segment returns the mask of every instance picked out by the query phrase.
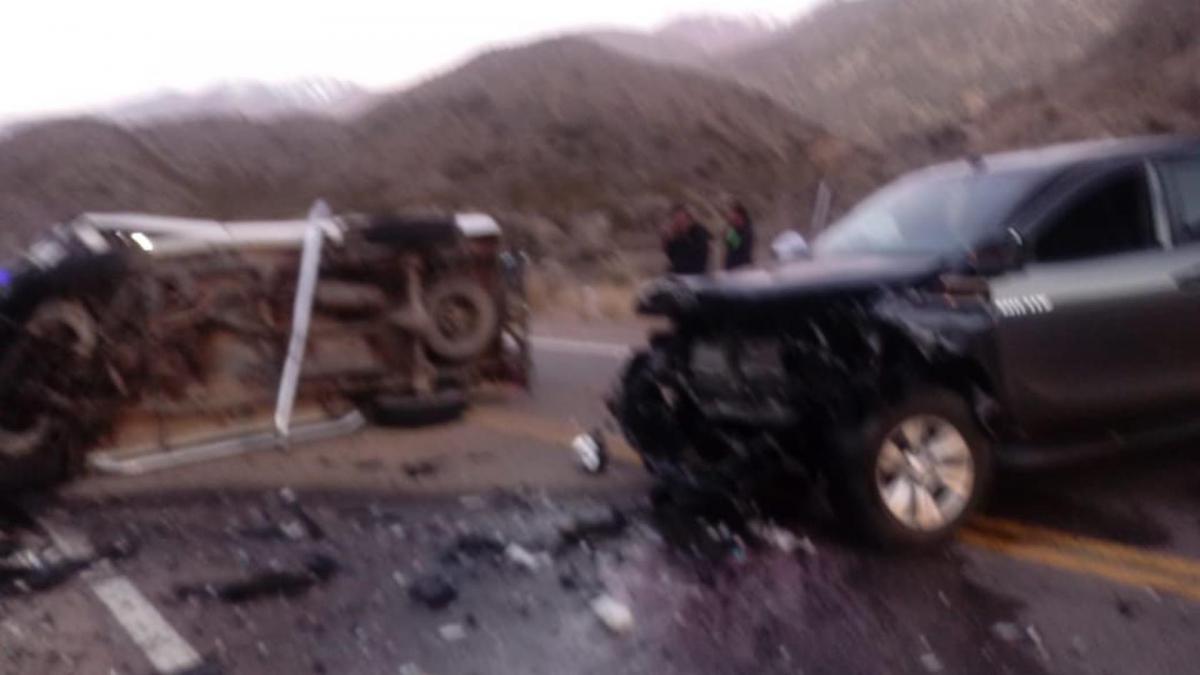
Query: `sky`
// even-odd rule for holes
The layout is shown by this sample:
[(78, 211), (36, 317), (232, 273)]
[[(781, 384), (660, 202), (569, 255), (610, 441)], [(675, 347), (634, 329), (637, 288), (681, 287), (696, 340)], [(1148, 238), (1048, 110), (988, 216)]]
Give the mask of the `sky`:
[(11, 0), (1, 3), (0, 76), (0, 119), (85, 109), (164, 89), (193, 91), (220, 81), (246, 79), (279, 82), (308, 77), (336, 77), (374, 88), (400, 87), (446, 69), (482, 48), (581, 27), (650, 28), (680, 14), (716, 13), (790, 19), (812, 4), (812, 0), (515, 0), (207, 0)]

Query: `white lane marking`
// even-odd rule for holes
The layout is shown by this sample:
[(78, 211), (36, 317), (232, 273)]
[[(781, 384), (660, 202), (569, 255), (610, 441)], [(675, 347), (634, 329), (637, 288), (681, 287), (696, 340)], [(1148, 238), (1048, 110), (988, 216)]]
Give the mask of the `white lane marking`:
[(200, 656), (166, 621), (162, 616), (125, 576), (115, 576), (92, 584), (92, 588), (97, 597), (108, 609), (146, 656), (157, 672), (162, 674), (179, 673), (196, 668), (201, 664)]
[[(109, 611), (147, 658), (159, 675), (172, 675), (196, 669), (203, 665), (203, 659), (170, 625), (154, 607), (126, 577), (116, 574), (108, 560), (100, 560), (88, 574), (90, 587), (98, 599)], [(39, 525), (50, 538), (62, 556), (77, 558), (94, 556), (94, 548), (84, 535), (70, 528), (51, 523), (45, 518), (35, 518)]]
[(591, 341), (582, 341), (539, 336), (533, 336), (530, 341), (535, 348), (551, 351), (609, 358), (627, 358), (632, 352), (632, 347), (623, 344)]

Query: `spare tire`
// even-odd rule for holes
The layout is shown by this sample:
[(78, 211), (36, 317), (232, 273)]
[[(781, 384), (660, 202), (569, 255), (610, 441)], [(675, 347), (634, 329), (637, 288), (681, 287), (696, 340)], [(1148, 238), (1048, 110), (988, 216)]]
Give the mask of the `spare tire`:
[(435, 355), (450, 361), (466, 361), (481, 354), (498, 335), (500, 324), (500, 314), (495, 299), (477, 280), (467, 277), (452, 277), (434, 282), (425, 296), (426, 309), (431, 319), (430, 325), (424, 337), (427, 346)]

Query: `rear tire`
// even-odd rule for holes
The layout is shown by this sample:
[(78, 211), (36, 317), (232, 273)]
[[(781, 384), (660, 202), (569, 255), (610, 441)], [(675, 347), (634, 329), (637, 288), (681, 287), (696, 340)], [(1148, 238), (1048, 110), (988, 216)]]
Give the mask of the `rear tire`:
[(406, 394), (377, 394), (360, 404), (360, 409), (371, 422), (383, 426), (412, 427), (438, 425), (456, 420), (463, 415), (468, 405), (466, 391), (458, 389), (451, 389), (424, 395)]
[(967, 404), (959, 394), (940, 388), (922, 388), (870, 416), (858, 429), (845, 432), (838, 438), (836, 463), (831, 484), (836, 502), (870, 542), (891, 549), (935, 544), (947, 540), (978, 507), (992, 479), (991, 446)]

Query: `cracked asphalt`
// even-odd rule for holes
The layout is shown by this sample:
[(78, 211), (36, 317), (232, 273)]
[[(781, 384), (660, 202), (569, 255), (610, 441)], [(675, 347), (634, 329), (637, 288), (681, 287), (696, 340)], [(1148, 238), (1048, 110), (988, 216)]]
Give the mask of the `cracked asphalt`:
[[(609, 471), (597, 477), (579, 471), (564, 444), (572, 432), (594, 425), (620, 360), (591, 343), (619, 346), (637, 341), (641, 326), (584, 327), (543, 323), (533, 392), (486, 396), (464, 421), (449, 426), (409, 431), (369, 429), (355, 436), (284, 452), (273, 451), (140, 477), (88, 477), (43, 498), (0, 510), (0, 545), (58, 560), (65, 540), (82, 539), (98, 549), (119, 541), (123, 552), (38, 591), (0, 569), (0, 673), (162, 673), (163, 649), (134, 638), (138, 624), (100, 600), (95, 588), (107, 578), (126, 578), (196, 658), (191, 672), (252, 673), (500, 673), (1191, 673), (1200, 653), (1193, 637), (1200, 611), (1200, 455), (1185, 447), (1045, 474), (1004, 476), (988, 513), (945, 549), (910, 555), (881, 555), (853, 542), (820, 495), (797, 485), (780, 508), (749, 516), (717, 502), (650, 504), (650, 482), (619, 448)], [(604, 624), (590, 606), (603, 595), (630, 609), (634, 625), (616, 632)], [(420, 591), (434, 579), (452, 589), (455, 597), (436, 609)], [(790, 534), (791, 546), (755, 533), (777, 526)], [(334, 568), (314, 574), (313, 559), (334, 561)]]

